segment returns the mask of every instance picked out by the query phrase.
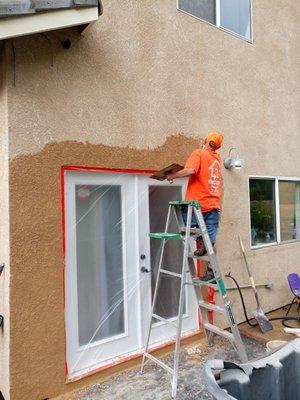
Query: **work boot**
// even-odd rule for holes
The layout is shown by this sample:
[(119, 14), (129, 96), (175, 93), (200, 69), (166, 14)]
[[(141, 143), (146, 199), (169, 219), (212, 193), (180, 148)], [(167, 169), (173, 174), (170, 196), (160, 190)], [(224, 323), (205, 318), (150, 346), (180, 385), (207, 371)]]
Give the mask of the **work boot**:
[(207, 282), (207, 281), (211, 281), (212, 284), (216, 283), (216, 279), (215, 281), (214, 276), (213, 270), (209, 267), (208, 266), (203, 276), (199, 278), (199, 280)]
[(194, 253), (194, 256), (199, 257), (206, 255), (207, 253), (206, 249), (203, 242), (202, 238), (198, 238), (197, 240), (198, 248)]

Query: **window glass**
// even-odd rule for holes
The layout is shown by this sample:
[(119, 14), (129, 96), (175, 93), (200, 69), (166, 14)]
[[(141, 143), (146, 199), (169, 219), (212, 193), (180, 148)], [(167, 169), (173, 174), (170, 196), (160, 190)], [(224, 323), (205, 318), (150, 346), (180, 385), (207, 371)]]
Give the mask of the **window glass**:
[[(181, 200), (181, 187), (177, 186), (149, 186), (149, 210), (150, 232), (164, 232), (169, 203), (170, 200)], [(162, 276), (158, 292), (155, 313), (165, 318), (170, 318), (177, 316), (178, 312), (180, 285), (180, 281), (178, 278), (169, 276)], [(166, 244), (164, 253), (163, 268), (180, 274), (182, 269), (181, 261), (183, 256), (181, 243), (176, 240), (169, 240)], [(151, 270), (153, 271), (152, 278), (152, 295), (153, 297), (156, 282), (160, 257), (162, 242), (156, 239), (150, 239), (151, 253)], [(168, 232), (178, 232), (178, 227), (174, 218), (172, 218)]]
[(124, 332), (125, 328), (124, 308), (123, 259), (122, 250), (123, 246), (122, 229), (121, 187), (116, 185), (76, 185), (76, 233), (78, 312), (79, 346), (118, 335)]
[(242, 36), (249, 40), (251, 39), (252, 35), (251, 6), (251, 0), (178, 0), (178, 9), (217, 26), (218, 27), (222, 27), (232, 32)]
[(178, 7), (179, 9), (199, 18), (209, 22), (213, 24), (216, 24), (216, 13), (215, 0), (179, 0), (178, 3)]
[(220, 0), (220, 26), (221, 26), (233, 32), (243, 36), (248, 39), (252, 38), (251, 37), (251, 7), (250, 0)]
[(300, 239), (300, 182), (284, 181), (279, 181), (279, 195), (280, 217), (280, 225), (281, 241), (286, 241), (291, 240)]
[(251, 240), (252, 246), (275, 242), (277, 241), (276, 234), (275, 211), (275, 180), (267, 179), (250, 179), (250, 200), (251, 222)]

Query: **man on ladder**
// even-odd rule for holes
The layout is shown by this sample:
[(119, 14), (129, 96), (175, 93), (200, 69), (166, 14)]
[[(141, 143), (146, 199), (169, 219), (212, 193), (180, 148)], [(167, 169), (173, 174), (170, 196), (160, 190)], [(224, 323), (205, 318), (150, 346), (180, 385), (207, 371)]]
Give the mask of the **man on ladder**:
[[(172, 183), (174, 179), (185, 177), (189, 177), (189, 180), (185, 200), (190, 200), (197, 201), (201, 204), (201, 209), (212, 245), (215, 245), (220, 216), (222, 195), (223, 195), (223, 182), (221, 172), (221, 157), (216, 151), (221, 147), (223, 140), (223, 135), (217, 132), (211, 132), (206, 136), (203, 148), (194, 150), (187, 161), (184, 169), (172, 174), (167, 174), (166, 178)], [(206, 254), (206, 250), (201, 236), (198, 240), (199, 247), (195, 252), (195, 256), (202, 256)], [(208, 266), (206, 272), (200, 279), (206, 281), (212, 280), (214, 277), (213, 270)], [(192, 224), (192, 228), (199, 227), (193, 214)], [(187, 208), (183, 212), (183, 217), (186, 224)]]
[[(158, 267), (157, 278), (154, 291), (148, 331), (141, 368), (142, 373), (146, 361), (153, 361), (171, 375), (172, 396), (175, 400), (177, 391), (180, 350), (180, 342), (182, 334), (182, 322), (184, 313), (185, 295), (187, 285), (193, 285), (195, 294), (200, 311), (205, 335), (209, 344), (213, 344), (214, 335), (218, 335), (230, 341), (236, 350), (242, 362), (246, 362), (248, 358), (234, 315), (231, 304), (213, 246), (215, 242), (221, 206), (222, 189), (221, 164), (221, 158), (215, 151), (221, 147), (223, 136), (215, 131), (206, 136), (204, 149), (194, 151), (189, 158), (184, 169), (166, 176), (169, 181), (181, 177), (190, 177), (185, 200), (170, 201), (164, 233), (149, 232), (150, 239), (162, 240), (161, 254)], [(156, 320), (173, 326), (176, 330), (173, 366), (171, 366), (149, 353), (150, 338), (152, 327)], [(178, 313), (176, 320), (166, 318), (156, 313), (156, 303), (161, 280), (165, 276), (179, 280), (180, 286)], [(164, 255), (166, 244), (170, 240), (180, 240), (183, 249), (182, 264), (180, 273), (174, 271), (164, 263)], [(211, 269), (200, 280), (197, 276), (194, 262), (195, 258), (208, 260)], [(218, 289), (220, 306), (206, 301), (201, 291), (202, 287)], [(208, 319), (211, 311), (224, 315), (227, 319), (229, 331), (216, 325)], [(190, 236), (194, 234), (201, 235), (202, 247), (193, 255), (194, 247)], [(179, 233), (170, 232), (170, 222), (174, 214)], [(197, 228), (193, 229), (192, 218), (194, 218), (194, 224)], [(200, 256), (206, 252), (207, 256)]]

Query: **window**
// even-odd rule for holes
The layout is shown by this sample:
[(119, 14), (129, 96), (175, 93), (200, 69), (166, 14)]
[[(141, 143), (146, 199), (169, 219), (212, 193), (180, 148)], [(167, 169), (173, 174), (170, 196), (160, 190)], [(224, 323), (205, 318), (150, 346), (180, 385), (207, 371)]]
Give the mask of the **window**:
[(300, 180), (296, 180), (279, 178), (250, 178), (249, 182), (250, 198), (251, 237), (251, 242), (252, 246), (264, 245), (271, 243), (281, 243), (296, 240), (300, 240)]
[(247, 39), (247, 40), (251, 40), (252, 36), (251, 5), (251, 0), (178, 0), (178, 9), (200, 19), (204, 20), (220, 28), (223, 28)]
[(257, 179), (250, 179), (250, 203), (251, 225), (251, 242), (252, 246), (260, 244), (275, 242), (277, 241), (276, 234), (275, 211), (275, 186), (274, 184), (275, 180)]

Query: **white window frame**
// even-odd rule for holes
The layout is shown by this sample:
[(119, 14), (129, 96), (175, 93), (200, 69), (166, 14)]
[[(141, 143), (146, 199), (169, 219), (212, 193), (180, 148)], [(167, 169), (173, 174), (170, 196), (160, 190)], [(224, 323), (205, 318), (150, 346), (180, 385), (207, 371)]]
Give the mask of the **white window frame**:
[(198, 17), (186, 11), (179, 8), (179, 0), (177, 0), (177, 10), (181, 12), (208, 24), (221, 30), (245, 41), (251, 44), (255, 43), (254, 42), (253, 25), (253, 0), (250, 0), (250, 39), (246, 38), (246, 37), (228, 29), (220, 25), (220, 1), (222, 0), (214, 0), (215, 2), (216, 16), (216, 24), (214, 24), (208, 21)]
[[(298, 242), (300, 241), (300, 239), (294, 239), (282, 241), (281, 239), (280, 220), (280, 209), (279, 186), (279, 182), (283, 181), (300, 182), (300, 177), (293, 177), (271, 176), (258, 176), (252, 175), (248, 177), (248, 190), (249, 208), (248, 212), (249, 218), (249, 228), (250, 248), (254, 250), (272, 246), (281, 245)], [(277, 240), (271, 243), (261, 244), (253, 246), (251, 239), (251, 212), (250, 191), (250, 179), (265, 180), (273, 180), (275, 185), (274, 189), (275, 213), (275, 220), (276, 238)]]

